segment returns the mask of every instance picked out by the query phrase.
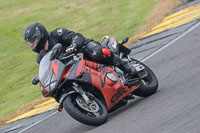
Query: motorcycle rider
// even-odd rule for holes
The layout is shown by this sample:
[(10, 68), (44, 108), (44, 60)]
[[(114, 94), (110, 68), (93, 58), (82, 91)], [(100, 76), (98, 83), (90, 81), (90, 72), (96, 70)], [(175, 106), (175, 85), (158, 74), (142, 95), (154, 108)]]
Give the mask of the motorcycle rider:
[(75, 48), (79, 50), (77, 51), (84, 53), (85, 56), (89, 59), (95, 62), (98, 62), (104, 64), (115, 66), (119, 68), (130, 76), (132, 76), (136, 74), (136, 70), (134, 66), (131, 65), (127, 62), (120, 59), (120, 58), (107, 48), (103, 48), (100, 43), (91, 39), (85, 38), (82, 34), (74, 32), (64, 28), (58, 28), (50, 32), (47, 32), (46, 28), (41, 24), (36, 22), (29, 25), (27, 27), (24, 32), (24, 39), (28, 45), (31, 50), (37, 53), (38, 53), (37, 58), (37, 63), (39, 64), (42, 58), (47, 52), (51, 50), (53, 51), (50, 58), (52, 60), (59, 57), (60, 54), (65, 51), (66, 47), (70, 46), (74, 49)]

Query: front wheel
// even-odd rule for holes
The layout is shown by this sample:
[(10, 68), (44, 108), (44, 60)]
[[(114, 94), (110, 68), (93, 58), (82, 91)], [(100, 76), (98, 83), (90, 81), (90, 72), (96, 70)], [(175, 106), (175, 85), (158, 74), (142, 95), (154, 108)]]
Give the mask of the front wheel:
[(148, 75), (145, 77), (141, 79), (143, 83), (143, 85), (139, 88), (133, 92), (133, 94), (141, 97), (147, 97), (153, 94), (157, 91), (158, 87), (158, 80), (154, 73), (153, 72), (149, 67), (142, 63), (134, 59), (132, 59), (132, 61), (142, 65), (144, 66), (146, 71)]
[(81, 95), (77, 94), (71, 94), (73, 95), (69, 95), (63, 102), (63, 105), (68, 114), (75, 119), (80, 122), (84, 124), (86, 124), (92, 126), (97, 126), (102, 124), (106, 122), (108, 117), (108, 114), (107, 109), (103, 103), (98, 99), (94, 97), (92, 99), (91, 98), (89, 103), (86, 103), (84, 99), (83, 99)]

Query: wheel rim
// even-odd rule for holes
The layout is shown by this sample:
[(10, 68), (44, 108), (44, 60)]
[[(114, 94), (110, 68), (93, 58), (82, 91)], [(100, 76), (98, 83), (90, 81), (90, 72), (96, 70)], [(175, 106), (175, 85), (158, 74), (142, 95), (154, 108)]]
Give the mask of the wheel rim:
[(93, 108), (95, 106), (91, 106), (93, 107), (89, 109), (93, 109), (95, 110), (90, 110), (86, 108), (82, 105), (81, 104), (80, 102), (79, 104), (79, 98), (83, 98), (81, 96), (77, 95), (78, 96), (74, 96), (70, 98), (71, 100), (71, 102), (81, 113), (86, 115), (90, 117), (99, 117), (103, 115), (103, 111), (104, 112), (102, 107), (98, 105), (100, 104), (94, 100), (92, 100), (94, 104), (94, 105), (97, 107)]
[(76, 99), (77, 104), (83, 109), (89, 112), (94, 113), (98, 112), (99, 110), (99, 106), (94, 100), (90, 100), (88, 104), (87, 104), (83, 98), (79, 96), (77, 96)]

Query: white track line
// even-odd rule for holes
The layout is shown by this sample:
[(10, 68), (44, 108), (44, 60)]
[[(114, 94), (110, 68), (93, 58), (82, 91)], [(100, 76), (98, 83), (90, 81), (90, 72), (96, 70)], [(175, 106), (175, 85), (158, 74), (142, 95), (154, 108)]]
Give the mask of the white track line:
[(58, 113), (58, 111), (54, 112), (46, 117), (40, 120), (29, 126), (18, 132), (19, 133), (21, 133), (29, 129), (43, 121)]
[(186, 31), (178, 37), (171, 41), (161, 48), (148, 56), (143, 59), (142, 62), (146, 61), (147, 60), (152, 57), (158, 53), (162, 51), (166, 48), (173, 44), (175, 42), (180, 39), (186, 35), (194, 29), (200, 25), (200, 22), (199, 22), (193, 26)]
[[(172, 44), (186, 35), (194, 29), (200, 25), (200, 22), (199, 22), (190, 28), (185, 32), (175, 39), (171, 41), (167, 44), (155, 52), (144, 58), (142, 61), (143, 62), (147, 60), (152, 57), (158, 53), (162, 51), (166, 48)], [(57, 111), (53, 113), (44, 118), (37, 122), (27, 127), (19, 132), (20, 133), (21, 133), (31, 128), (41, 122), (49, 118), (59, 112)]]

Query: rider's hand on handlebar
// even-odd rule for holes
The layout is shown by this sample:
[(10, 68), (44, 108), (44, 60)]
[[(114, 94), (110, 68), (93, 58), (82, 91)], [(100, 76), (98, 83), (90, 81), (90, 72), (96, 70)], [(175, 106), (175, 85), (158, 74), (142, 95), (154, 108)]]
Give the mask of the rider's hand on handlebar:
[(59, 57), (62, 51), (62, 45), (59, 43), (58, 43), (53, 47), (51, 57), (50, 55), (50, 60), (51, 60), (55, 59)]
[(60, 50), (56, 48), (57, 49), (53, 49), (53, 51), (50, 57), (50, 60), (52, 60), (56, 58), (58, 58), (61, 53), (61, 51)]

